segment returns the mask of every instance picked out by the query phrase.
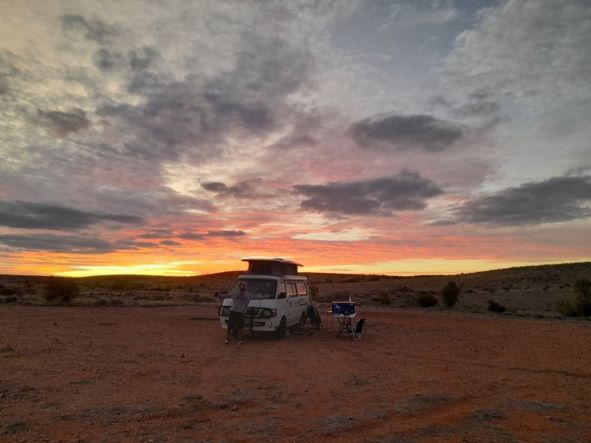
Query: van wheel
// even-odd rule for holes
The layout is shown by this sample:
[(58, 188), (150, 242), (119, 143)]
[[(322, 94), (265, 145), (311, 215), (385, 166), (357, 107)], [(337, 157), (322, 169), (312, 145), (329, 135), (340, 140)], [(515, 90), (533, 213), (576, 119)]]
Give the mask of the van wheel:
[(282, 317), (280, 323), (280, 324), (276, 330), (276, 334), (277, 338), (281, 338), (280, 339), (285, 337), (287, 330), (286, 322), (286, 318), (284, 317)]

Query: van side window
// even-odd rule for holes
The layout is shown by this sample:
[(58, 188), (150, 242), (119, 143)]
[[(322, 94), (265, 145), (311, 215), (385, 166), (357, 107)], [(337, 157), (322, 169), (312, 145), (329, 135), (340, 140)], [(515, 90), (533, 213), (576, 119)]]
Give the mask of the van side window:
[(308, 294), (307, 285), (303, 282), (297, 282), (297, 291), (299, 296), (307, 296)]
[(286, 298), (286, 296), (287, 292), (285, 283), (282, 282), (278, 284), (278, 290), (277, 288), (278, 294), (278, 299), (282, 299)]
[(297, 290), (296, 285), (292, 282), (288, 282), (286, 283), (287, 287), (287, 292), (289, 297), (297, 297)]

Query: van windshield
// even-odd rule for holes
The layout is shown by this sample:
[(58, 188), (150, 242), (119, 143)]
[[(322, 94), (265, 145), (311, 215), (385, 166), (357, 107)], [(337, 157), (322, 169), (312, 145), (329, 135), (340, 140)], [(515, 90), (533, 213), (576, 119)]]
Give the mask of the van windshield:
[(239, 283), (243, 282), (246, 283), (246, 292), (252, 297), (258, 299), (275, 299), (277, 283), (274, 279), (243, 279), (235, 282), (229, 293), (230, 296), (234, 296), (238, 294), (239, 290)]

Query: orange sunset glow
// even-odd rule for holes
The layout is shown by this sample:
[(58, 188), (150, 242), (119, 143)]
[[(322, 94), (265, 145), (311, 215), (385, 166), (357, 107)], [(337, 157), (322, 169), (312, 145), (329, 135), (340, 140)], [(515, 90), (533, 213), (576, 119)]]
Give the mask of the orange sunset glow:
[(587, 121), (591, 111), (591, 68), (585, 56), (591, 46), (590, 32), (573, 32), (587, 26), (589, 7), (575, 14), (529, 2), (480, 0), (472, 2), (320, 2), (314, 6), (291, 2), (173, 2), (148, 6), (141, 2), (6, 2), (0, 38), (0, 273), (75, 277), (104, 274), (137, 274), (183, 276), (244, 269), (243, 256), (286, 257), (304, 264), (302, 271), (401, 275), (454, 274), (517, 266), (582, 261), (591, 259), (591, 128)]

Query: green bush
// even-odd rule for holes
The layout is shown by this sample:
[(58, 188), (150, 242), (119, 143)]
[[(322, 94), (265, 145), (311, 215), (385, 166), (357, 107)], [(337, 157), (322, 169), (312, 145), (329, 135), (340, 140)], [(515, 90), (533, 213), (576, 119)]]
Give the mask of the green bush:
[(52, 302), (61, 301), (61, 303), (69, 303), (80, 294), (79, 287), (73, 279), (67, 278), (56, 278), (58, 277), (50, 279), (45, 285), (44, 292), (44, 297), (47, 302)]
[(492, 312), (501, 313), (506, 311), (507, 309), (506, 307), (498, 303), (491, 299), (491, 300), (488, 301), (488, 310)]
[(449, 281), (443, 289), (442, 292), (442, 297), (443, 303), (445, 307), (450, 308), (454, 307), (457, 302), (459, 298), (460, 289), (454, 281)]
[(438, 299), (432, 295), (428, 294), (424, 294), (417, 297), (417, 302), (420, 307), (429, 308), (427, 307), (432, 307), (438, 304)]
[(563, 315), (572, 317), (579, 316), (587, 316), (591, 315), (591, 281), (585, 278), (577, 281), (574, 286), (576, 297), (571, 300), (563, 300), (558, 302), (556, 306), (557, 310)]

